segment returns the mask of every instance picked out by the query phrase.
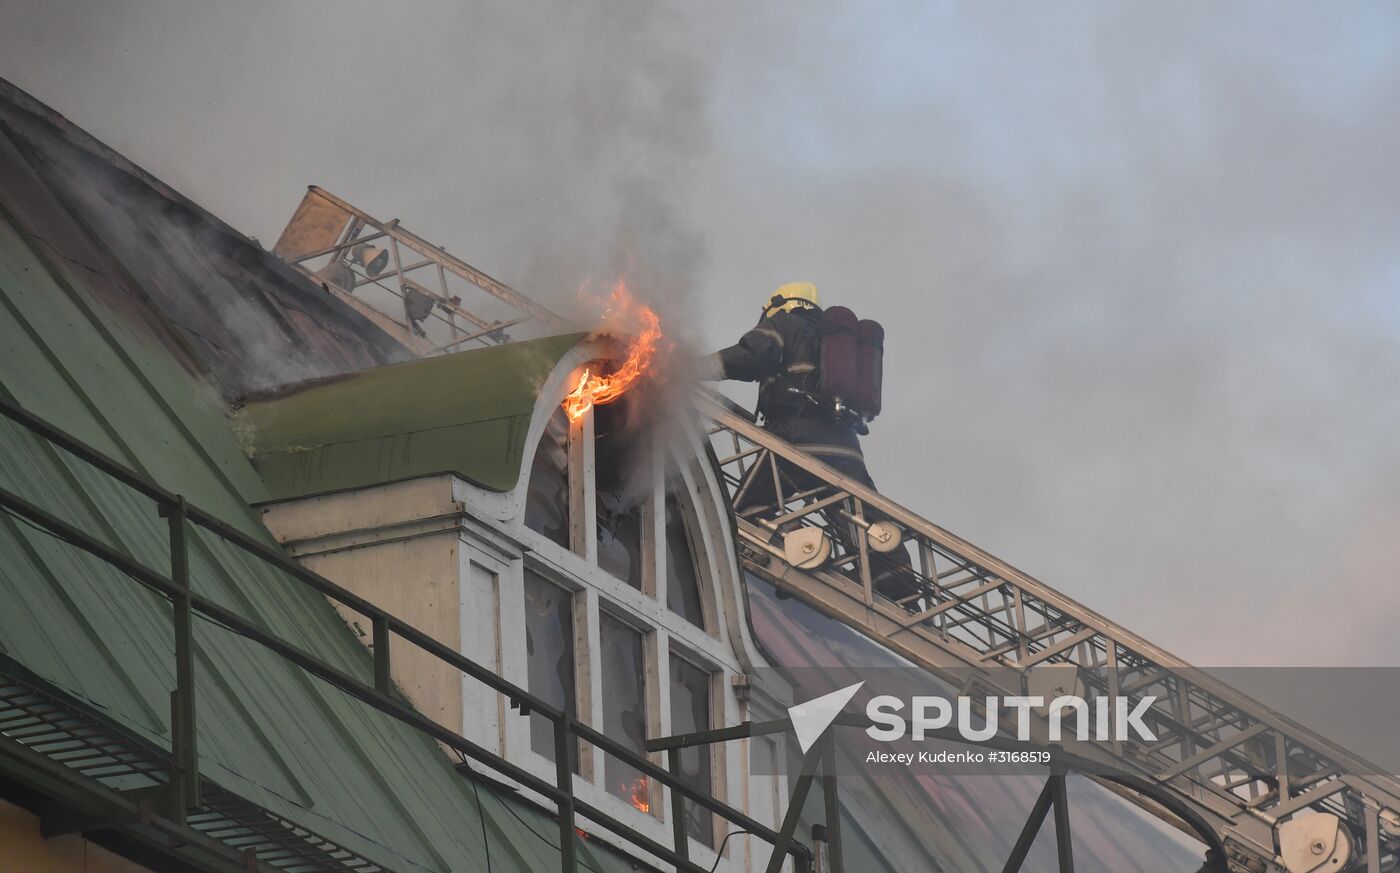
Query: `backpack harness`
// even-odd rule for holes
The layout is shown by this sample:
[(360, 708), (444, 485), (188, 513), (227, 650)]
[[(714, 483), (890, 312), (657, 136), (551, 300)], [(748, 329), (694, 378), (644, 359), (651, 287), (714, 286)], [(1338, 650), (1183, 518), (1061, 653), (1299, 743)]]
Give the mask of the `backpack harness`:
[(872, 319), (860, 319), (846, 306), (834, 306), (821, 311), (817, 329), (819, 344), (817, 367), (819, 377), (817, 390), (813, 392), (790, 386), (786, 389), (853, 426), (860, 434), (868, 433), (867, 423), (877, 417), (881, 410), (884, 327)]

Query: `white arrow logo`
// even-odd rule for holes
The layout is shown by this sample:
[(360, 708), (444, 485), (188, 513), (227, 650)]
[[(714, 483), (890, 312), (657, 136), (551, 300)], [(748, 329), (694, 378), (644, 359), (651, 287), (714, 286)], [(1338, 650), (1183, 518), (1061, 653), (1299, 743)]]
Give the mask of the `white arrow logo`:
[(800, 704), (788, 708), (788, 713), (802, 751), (804, 755), (816, 741), (827, 729), (865, 682), (862, 681)]

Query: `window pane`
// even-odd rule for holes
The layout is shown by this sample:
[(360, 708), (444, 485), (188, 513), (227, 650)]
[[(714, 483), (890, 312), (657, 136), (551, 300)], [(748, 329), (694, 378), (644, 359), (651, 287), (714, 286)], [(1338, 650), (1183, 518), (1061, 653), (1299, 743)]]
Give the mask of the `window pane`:
[[(711, 729), (711, 674), (683, 660), (673, 657), (670, 663), (671, 733), (675, 735)], [(699, 745), (680, 750), (680, 781), (693, 790), (709, 796), (712, 792), (711, 746)], [(713, 813), (687, 800), (684, 806), (685, 829), (688, 835), (704, 844), (713, 846)]]
[(594, 409), (598, 560), (600, 567), (638, 590), (642, 590), (642, 501), (648, 488), (640, 472), (647, 469), (627, 428), (626, 407), (621, 402)]
[(667, 607), (698, 627), (705, 628), (705, 622), (699, 578), (682, 507), (679, 498), (672, 489), (666, 497), (666, 560), (668, 577), (667, 594)]
[[(528, 690), (535, 695), (569, 713), (577, 713), (573, 639), (573, 597), (569, 592), (549, 582), (527, 567), (524, 572), (524, 588), (528, 674)], [(554, 761), (554, 723), (538, 713), (530, 713), (531, 749)], [(577, 771), (577, 742), (571, 755)]]
[(780, 808), (777, 772), (779, 757), (775, 742), (769, 737), (756, 736), (749, 740), (750, 756), (750, 779), (751, 814), (757, 821), (775, 828), (780, 825), (779, 812)]
[(550, 418), (537, 448), (532, 464), (526, 499), (525, 522), (527, 527), (540, 533), (564, 548), (570, 548), (569, 485), (568, 454), (569, 423), (565, 412), (560, 407)]
[[(603, 701), (603, 731), (610, 737), (640, 753), (645, 754), (646, 724), (646, 703), (643, 634), (604, 612), (600, 621), (600, 633)], [(607, 790), (645, 812), (650, 810), (646, 776), (632, 766), (612, 755), (604, 755), (604, 776)]]

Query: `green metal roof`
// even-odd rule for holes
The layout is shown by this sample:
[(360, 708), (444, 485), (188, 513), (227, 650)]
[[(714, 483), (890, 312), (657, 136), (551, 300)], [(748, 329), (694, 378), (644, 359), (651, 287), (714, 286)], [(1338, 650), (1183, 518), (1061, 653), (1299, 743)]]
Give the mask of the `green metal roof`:
[(561, 359), (584, 335), (572, 334), (473, 350), (376, 368), (301, 386), (279, 396), (249, 401), (238, 414), (238, 426), (254, 463), (273, 497), (285, 498), (346, 489), (436, 473), (453, 472), (491, 491), (507, 491), (516, 485), (522, 466), (527, 432), (540, 386)]
[[(159, 310), (145, 307), (141, 290), (101, 241), (75, 222), (0, 130), (0, 393), (275, 548), (248, 504), (271, 496), (235, 439), (218, 392), (175, 359)], [(542, 814), (482, 789), (480, 808), (471, 788), (432, 741), (312, 678), (244, 638), (199, 621), (195, 631), (199, 755), (202, 775), (270, 811), (320, 834), (394, 872), (485, 870), (488, 835), (493, 870), (525, 873), (558, 863)], [(174, 667), (170, 605), (99, 561), (5, 514), (0, 518), (0, 652), (158, 747), (169, 748), (169, 699)], [(150, 503), (8, 421), (0, 418), (0, 484), (150, 566), (168, 568), (168, 530)], [(372, 681), (369, 655), (324, 598), (201, 530), (191, 536), (191, 574), (194, 590), (338, 668)], [(501, 384), (462, 385), (457, 408), (475, 407), (486, 396), (477, 424), (521, 416), (531, 375), (549, 369), (544, 353), (537, 364), (514, 359), (515, 370), (492, 374)], [(585, 864), (600, 871), (633, 869), (631, 864), (584, 844)], [(509, 464), (511, 440), (497, 435), (496, 471), (475, 471), (498, 484)], [(403, 384), (382, 373), (369, 379), (383, 401)], [(420, 411), (452, 397), (424, 392), (403, 402)], [(372, 439), (370, 431), (349, 429), (354, 416), (342, 416), (343, 431)], [(572, 339), (544, 345), (557, 357)], [(159, 239), (160, 214), (151, 214), (152, 238)], [(283, 433), (298, 434), (289, 415)]]

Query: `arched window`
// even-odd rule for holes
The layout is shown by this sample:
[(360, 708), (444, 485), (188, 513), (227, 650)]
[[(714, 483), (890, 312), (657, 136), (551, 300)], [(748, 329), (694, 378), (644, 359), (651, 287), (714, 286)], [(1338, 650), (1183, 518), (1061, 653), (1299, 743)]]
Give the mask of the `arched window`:
[(594, 409), (594, 423), (597, 554), (599, 566), (639, 591), (643, 588), (643, 554), (642, 541), (643, 507), (647, 499), (648, 477), (639, 434), (627, 428), (627, 405), (621, 402)]
[(688, 519), (682, 496), (683, 483), (672, 477), (668, 482), (665, 500), (665, 543), (667, 579), (666, 598), (668, 608), (699, 628), (708, 630), (704, 608), (702, 584), (691, 542)]
[[(745, 701), (734, 689), (743, 667), (719, 606), (718, 591), (726, 578), (720, 557), (706, 552), (708, 542), (725, 549), (722, 511), (708, 505), (704, 464), (675, 429), (648, 426), (639, 400), (630, 399), (595, 407), (571, 427), (565, 415), (555, 409), (535, 454), (526, 496), (524, 530), (530, 687), (554, 704), (577, 707), (577, 718), (644, 756), (647, 737), (703, 731), (739, 722)], [(673, 811), (660, 784), (618, 757), (589, 744), (579, 744), (575, 769), (580, 795), (649, 834), (667, 833)], [(683, 752), (679, 774), (689, 787), (732, 804), (743, 796), (731, 781), (733, 765), (724, 748), (696, 747)], [(685, 803), (681, 817), (698, 855), (714, 863), (721, 823), (700, 804)], [(553, 772), (546, 721), (515, 734), (534, 753), (524, 762), (540, 775)], [(577, 700), (561, 700), (562, 688), (575, 681)], [(572, 629), (572, 650), (563, 639)]]
[(530, 472), (525, 509), (525, 525), (566, 549), (571, 548), (569, 441), (570, 428), (566, 413), (560, 407), (549, 419), (535, 453)]
[[(712, 712), (713, 676), (710, 672), (672, 653), (670, 660), (671, 734), (688, 733), (708, 730), (715, 726)], [(712, 748), (708, 745), (697, 745), (683, 749), (679, 754), (679, 775), (688, 787), (706, 795), (712, 795), (714, 774)], [(684, 826), (689, 836), (708, 846), (714, 846), (714, 816), (709, 810), (690, 801), (684, 803)]]
[[(639, 754), (644, 755), (648, 724), (644, 634), (628, 624), (603, 611), (600, 615), (600, 631), (603, 709), (602, 728), (606, 734), (630, 747)], [(606, 790), (644, 812), (650, 809), (648, 778), (625, 761), (612, 756), (604, 756), (604, 776)]]
[[(537, 696), (571, 714), (578, 712), (574, 650), (575, 627), (573, 594), (546, 579), (528, 567), (524, 569), (524, 589), (527, 672), (529, 690)], [(554, 737), (553, 722), (538, 713), (530, 713), (530, 744), (533, 751), (554, 760)], [(577, 769), (577, 746), (575, 742), (571, 764)]]

